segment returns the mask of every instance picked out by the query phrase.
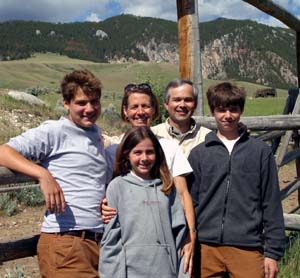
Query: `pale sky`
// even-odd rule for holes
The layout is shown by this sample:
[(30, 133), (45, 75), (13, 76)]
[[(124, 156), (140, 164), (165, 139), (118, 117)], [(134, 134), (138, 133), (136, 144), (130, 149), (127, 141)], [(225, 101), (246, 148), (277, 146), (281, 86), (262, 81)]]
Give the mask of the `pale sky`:
[[(177, 19), (176, 0), (121, 0), (62, 0), (0, 0), (0, 22), (17, 19), (61, 23), (79, 21), (101, 21), (109, 17), (121, 14), (129, 14), (161, 18), (176, 21)], [(198, 0), (199, 14), (200, 22), (207, 21), (220, 17), (235, 19), (248, 19), (255, 20), (261, 23), (274, 26), (283, 26), (282, 23), (260, 11), (242, 0)], [(300, 0), (273, 0), (273, 2), (281, 6), (300, 19)]]

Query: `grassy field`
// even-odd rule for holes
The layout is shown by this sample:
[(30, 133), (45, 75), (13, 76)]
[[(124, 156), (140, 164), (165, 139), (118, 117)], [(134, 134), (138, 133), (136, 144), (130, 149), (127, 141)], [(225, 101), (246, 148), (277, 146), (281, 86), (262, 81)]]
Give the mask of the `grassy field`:
[[(147, 81), (151, 81), (156, 84), (160, 84), (159, 88), (163, 88), (170, 80), (178, 77), (178, 66), (164, 63), (156, 63), (114, 64), (96, 63), (74, 59), (63, 56), (48, 53), (46, 54), (37, 54), (30, 59), (14, 61), (4, 61), (0, 62), (0, 88), (22, 90), (33, 87), (46, 87), (56, 91), (59, 86), (59, 83), (65, 74), (75, 69), (86, 68), (90, 70), (98, 76), (103, 84), (103, 96), (102, 101), (103, 107), (107, 107), (111, 102), (119, 110), (124, 85), (131, 83), (138, 83)], [(244, 116), (267, 115), (281, 114), (283, 109), (287, 94), (286, 90), (277, 89), (278, 93), (278, 97), (274, 98), (252, 98), (256, 90), (263, 87), (259, 85), (245, 82), (233, 81), (237, 84), (245, 88), (248, 96), (246, 104)], [(219, 80), (204, 80), (203, 88), (204, 93), (210, 85), (215, 84)], [(48, 97), (50, 102), (56, 102), (60, 95), (46, 96), (44, 98)], [(204, 111), (206, 115), (209, 114), (204, 95)]]

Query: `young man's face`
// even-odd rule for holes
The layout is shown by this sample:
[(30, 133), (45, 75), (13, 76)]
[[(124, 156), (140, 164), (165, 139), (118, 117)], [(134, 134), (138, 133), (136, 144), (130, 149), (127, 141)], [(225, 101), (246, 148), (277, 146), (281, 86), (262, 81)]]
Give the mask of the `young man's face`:
[(228, 107), (219, 107), (215, 108), (213, 112), (213, 116), (214, 116), (216, 121), (218, 130), (221, 134), (234, 135), (238, 133), (238, 125), (240, 118), (241, 115), (243, 111), (237, 106), (232, 106)]
[(79, 88), (74, 97), (69, 103), (64, 100), (64, 107), (69, 111), (68, 115), (69, 119), (77, 125), (83, 128), (90, 128), (95, 123), (101, 112), (100, 97), (95, 94), (88, 96), (83, 92), (81, 88)]
[(176, 88), (172, 88), (169, 90), (170, 96), (168, 103), (164, 103), (164, 107), (168, 112), (171, 123), (180, 125), (185, 124), (189, 127), (190, 125), (190, 120), (194, 112), (196, 105), (194, 98), (193, 89), (191, 85), (187, 84), (184, 84)]

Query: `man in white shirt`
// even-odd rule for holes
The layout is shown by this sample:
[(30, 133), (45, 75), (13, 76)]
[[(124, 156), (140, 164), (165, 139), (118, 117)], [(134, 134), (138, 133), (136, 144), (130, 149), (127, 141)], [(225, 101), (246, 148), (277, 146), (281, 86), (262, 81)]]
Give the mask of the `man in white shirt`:
[(176, 79), (169, 82), (164, 93), (164, 106), (170, 116), (165, 122), (152, 127), (152, 131), (158, 136), (170, 139), (176, 141), (182, 148), (187, 158), (192, 149), (199, 144), (203, 142), (206, 135), (210, 130), (197, 124), (192, 117), (197, 105), (197, 101), (198, 93), (196, 88), (191, 81), (183, 79)]

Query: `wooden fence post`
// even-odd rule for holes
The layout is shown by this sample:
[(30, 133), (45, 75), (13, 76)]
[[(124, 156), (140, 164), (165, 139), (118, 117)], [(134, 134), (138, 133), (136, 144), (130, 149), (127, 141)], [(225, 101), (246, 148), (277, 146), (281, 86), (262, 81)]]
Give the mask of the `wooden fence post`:
[(201, 65), (200, 39), (199, 30), (198, 4), (198, 0), (177, 0), (178, 28), (179, 48), (179, 67), (180, 77), (185, 79), (189, 79), (193, 82), (199, 93), (198, 96), (198, 106), (194, 114), (197, 116), (204, 115), (203, 107), (203, 85)]

